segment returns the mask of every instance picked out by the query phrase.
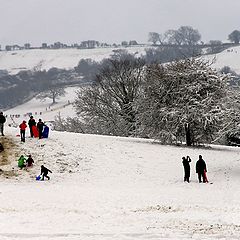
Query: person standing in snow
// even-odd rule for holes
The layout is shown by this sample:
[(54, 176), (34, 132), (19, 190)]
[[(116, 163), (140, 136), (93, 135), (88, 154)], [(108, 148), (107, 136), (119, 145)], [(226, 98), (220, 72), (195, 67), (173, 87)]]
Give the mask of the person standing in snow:
[(48, 178), (49, 181), (51, 179), (49, 178), (51, 177), (47, 176), (48, 172), (52, 173), (53, 172), (42, 165), (41, 166), (41, 174), (39, 175), (42, 175), (42, 179), (41, 179), (43, 182), (44, 178), (44, 177)]
[(42, 137), (42, 135), (44, 124), (40, 118), (37, 124), (37, 128), (39, 133), (39, 139), (43, 138)]
[(4, 123), (6, 122), (6, 119), (4, 115), (3, 116), (3, 112), (0, 112), (0, 130), (3, 137), (4, 135), (3, 131), (4, 127)]
[(30, 134), (33, 139), (34, 136), (32, 128), (34, 126), (36, 126), (36, 122), (34, 118), (32, 117), (34, 116), (30, 116), (30, 118), (28, 122), (29, 128), (30, 130)]
[(200, 182), (201, 184), (202, 180), (203, 178), (203, 182), (206, 183), (207, 181), (205, 177), (205, 172), (207, 172), (206, 164), (201, 155), (199, 155), (199, 159), (196, 163), (196, 173), (198, 173), (199, 184)]
[(26, 123), (27, 122), (23, 120), (23, 122), (19, 125), (20, 131), (21, 141), (24, 142), (25, 142), (25, 131), (27, 127)]
[(189, 184), (190, 172), (190, 164), (188, 164), (192, 161), (191, 160), (189, 156), (185, 157), (182, 157), (183, 162), (182, 160), (182, 162), (184, 167), (184, 183), (186, 180)]

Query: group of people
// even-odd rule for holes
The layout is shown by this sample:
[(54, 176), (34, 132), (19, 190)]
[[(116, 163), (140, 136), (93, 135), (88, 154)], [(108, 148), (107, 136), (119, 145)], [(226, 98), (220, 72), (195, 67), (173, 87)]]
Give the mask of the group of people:
[[(207, 183), (208, 181), (206, 174), (207, 171), (206, 164), (201, 155), (199, 155), (199, 158), (197, 162), (196, 163), (196, 172), (198, 175), (198, 177), (199, 183), (204, 182), (202, 183)], [(182, 157), (182, 161), (184, 169), (184, 183), (185, 181), (189, 183), (190, 175), (190, 165), (191, 159), (188, 155), (187, 157)]]
[[(28, 124), (30, 131), (30, 136), (33, 137), (34, 137), (34, 132), (33, 128), (36, 127), (38, 132), (38, 136), (40, 140), (41, 139), (43, 134), (43, 130), (45, 125), (41, 118), (38, 122), (37, 124), (35, 120), (31, 115), (30, 118), (28, 122)], [(24, 119), (23, 122), (19, 125), (20, 131), (21, 141), (24, 142), (25, 142), (25, 134), (27, 126), (27, 123)], [(2, 136), (4, 136), (4, 123), (6, 122), (6, 118), (3, 114), (3, 112), (0, 112), (0, 131)]]
[[(25, 167), (32, 167), (34, 162), (34, 161), (31, 155), (28, 155), (28, 156), (27, 160), (22, 154), (18, 160), (18, 166), (21, 170), (22, 169)], [(47, 168), (43, 165), (41, 165), (41, 174), (40, 172), (41, 180), (43, 181), (45, 177), (49, 180), (50, 180), (50, 177), (48, 175), (49, 171), (51, 173), (53, 172)]]
[[(32, 117), (34, 116), (30, 116), (30, 118), (28, 122), (28, 124), (30, 131), (30, 136), (33, 137), (34, 137), (34, 127), (36, 127), (38, 131), (38, 136), (40, 140), (42, 137), (43, 129), (45, 125), (42, 121), (42, 119), (39, 119), (38, 123), (36, 125), (36, 122), (34, 118)], [(21, 141), (24, 142), (25, 142), (25, 134), (27, 126), (26, 122), (24, 119), (23, 122), (19, 125), (20, 131)]]

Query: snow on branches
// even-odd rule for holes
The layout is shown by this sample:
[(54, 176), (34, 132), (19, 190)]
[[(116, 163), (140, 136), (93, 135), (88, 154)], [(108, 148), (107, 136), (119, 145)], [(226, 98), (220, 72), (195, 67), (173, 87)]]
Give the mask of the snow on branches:
[(142, 108), (144, 109), (141, 118), (141, 122), (144, 123), (144, 131), (152, 137), (157, 137), (164, 142), (183, 141), (185, 137), (187, 145), (191, 145), (195, 143), (212, 141), (215, 133), (222, 127), (223, 117), (222, 99), (226, 97), (227, 93), (227, 80), (225, 75), (220, 74), (215, 70), (210, 67), (208, 63), (201, 60), (193, 58), (170, 63), (165, 65), (148, 65), (145, 87), (144, 99)]

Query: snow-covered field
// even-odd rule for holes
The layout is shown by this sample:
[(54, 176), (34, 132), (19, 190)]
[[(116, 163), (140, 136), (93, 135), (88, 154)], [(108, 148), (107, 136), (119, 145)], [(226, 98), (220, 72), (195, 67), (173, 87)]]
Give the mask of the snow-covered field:
[[(82, 59), (90, 58), (96, 61), (100, 61), (108, 57), (113, 54), (113, 51), (119, 48), (98, 48), (96, 49), (61, 49), (57, 50), (45, 49), (22, 50), (14, 51), (0, 51), (0, 70), (8, 70), (10, 74), (15, 74), (22, 70), (48, 70), (54, 67), (58, 68), (69, 69), (73, 68), (78, 65), (79, 61)], [(145, 47), (137, 46), (139, 47), (134, 47), (124, 48), (130, 53), (139, 55), (144, 54)]]
[[(23, 119), (28, 120), (27, 113), (32, 113), (36, 120), (41, 117), (45, 121), (53, 121), (55, 116), (59, 114), (64, 117), (73, 116), (74, 112), (72, 105), (75, 97), (76, 87), (68, 87), (66, 96), (59, 99), (57, 105), (51, 106), (51, 100), (47, 99), (43, 102), (35, 98), (24, 104), (3, 113), (8, 115), (5, 138), (0, 136), (0, 141), (7, 149), (0, 154), (0, 218), (0, 240), (20, 240), (24, 239), (51, 240), (96, 240), (115, 239), (119, 240), (174, 239), (221, 239), (240, 239), (240, 194), (239, 190), (240, 168), (240, 148), (217, 146), (209, 148), (195, 148), (164, 146), (150, 140), (77, 134), (73, 133), (51, 131), (49, 139), (32, 139), (27, 136), (26, 143), (21, 143), (17, 135), (20, 129), (7, 127), (14, 122), (18, 125)], [(21, 56), (26, 51), (18, 51), (16, 55), (0, 51), (0, 69), (4, 66), (12, 73), (19, 71), (23, 63), (29, 70), (39, 65), (43, 70), (54, 66), (68, 68), (75, 66), (82, 57), (72, 52), (69, 56), (65, 53), (59, 58), (55, 55), (61, 52), (73, 50), (49, 50), (45, 56), (32, 50)], [(217, 55), (215, 64), (216, 68), (227, 65), (237, 72), (238, 66), (238, 59), (240, 48), (233, 51), (225, 51)], [(195, 164), (200, 153), (207, 162), (209, 184), (199, 184), (195, 170)], [(19, 170), (17, 166), (17, 160), (21, 154), (27, 155), (31, 153), (35, 161), (34, 168)], [(187, 155), (192, 158), (191, 169), (191, 180), (189, 184), (183, 182), (183, 169), (181, 158)], [(53, 171), (50, 181), (36, 181), (35, 177), (39, 174), (42, 163)], [(102, 55), (90, 54), (89, 49), (84, 58), (89, 57), (95, 59), (107, 56), (106, 49), (102, 49)], [(9, 61), (4, 60), (3, 54), (9, 54)], [(21, 115), (11, 119), (9, 115)], [(85, 50), (74, 50), (80, 52)]]
[(8, 110), (4, 112), (4, 115), (7, 115), (7, 124), (15, 124), (19, 124), (24, 120), (28, 121), (30, 112), (34, 117), (36, 121), (40, 118), (45, 122), (49, 122), (54, 121), (55, 117), (59, 115), (64, 118), (68, 117), (73, 117), (75, 116), (75, 112), (72, 104), (75, 99), (76, 95), (76, 91), (78, 90), (78, 87), (74, 86), (75, 87), (68, 87), (65, 89), (66, 93), (65, 96), (61, 96), (57, 101), (56, 105), (52, 105), (52, 100), (48, 98), (44, 99), (44, 102), (39, 99), (34, 98), (27, 102), (14, 108)]
[(212, 62), (213, 60), (213, 64), (212, 66), (220, 70), (222, 67), (227, 66), (228, 66), (234, 71), (238, 74), (240, 74), (240, 48), (239, 46), (237, 47), (232, 47), (223, 51), (220, 53), (213, 55), (209, 55), (205, 57), (204, 58), (211, 61)]
[[(240, 239), (240, 194), (239, 190), (240, 168), (240, 148), (213, 146), (205, 149), (168, 146), (162, 146), (150, 140), (77, 134), (62, 132), (50, 132), (50, 138), (42, 140), (27, 138), (26, 143), (22, 144), (17, 136), (18, 130), (13, 128), (6, 128), (6, 137), (0, 139), (4, 143), (8, 138), (12, 137), (16, 143), (15, 151), (11, 150), (10, 163), (0, 167), (4, 170), (0, 177), (0, 240), (13, 239), (65, 240), (82, 239), (91, 240), (114, 239), (122, 240), (147, 239)], [(195, 172), (195, 164), (200, 153), (206, 161), (208, 170), (208, 178), (213, 184), (198, 184)], [(34, 167), (27, 170), (17, 170), (17, 160), (19, 154), (32, 154), (35, 161)], [(180, 157), (187, 155), (192, 158), (191, 169), (191, 180), (189, 184), (183, 182), (183, 169)], [(36, 181), (35, 177), (39, 174), (42, 163), (53, 171), (50, 181)], [(11, 177), (5, 178), (5, 171)]]
[[(47, 70), (53, 67), (68, 69), (75, 67), (81, 59), (91, 58), (96, 61), (100, 61), (105, 58), (109, 57), (113, 52), (119, 48), (99, 48), (97, 49), (67, 49), (53, 50), (35, 49), (31, 50), (9, 51), (0, 51), (0, 70), (8, 70), (10, 74), (15, 74), (22, 70), (34, 70), (32, 69), (41, 70)], [(211, 61), (214, 60), (213, 66), (219, 69), (225, 66), (229, 66), (238, 73), (240, 73), (240, 67), (239, 63), (240, 59), (240, 47), (232, 47), (218, 54), (208, 55), (203, 58)], [(146, 46), (139, 46), (135, 47), (124, 48), (130, 53), (135, 54), (139, 56), (144, 54)]]

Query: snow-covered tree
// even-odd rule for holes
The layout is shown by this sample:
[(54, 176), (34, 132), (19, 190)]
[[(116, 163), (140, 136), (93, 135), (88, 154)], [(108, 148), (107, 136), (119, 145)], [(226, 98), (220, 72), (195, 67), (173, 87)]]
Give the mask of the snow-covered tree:
[(109, 59), (107, 65), (105, 61), (104, 67), (100, 71), (99, 75), (97, 75), (95, 84), (81, 89), (78, 93), (75, 103), (76, 111), (86, 124), (87, 132), (111, 135), (116, 135), (129, 136), (135, 129), (136, 108), (135, 103), (139, 96), (143, 80), (144, 64), (143, 60), (139, 59), (120, 58), (120, 59)]
[(142, 102), (141, 112), (139, 120), (144, 135), (160, 139), (162, 142), (169, 143), (176, 141), (182, 141), (186, 140), (186, 144), (190, 146), (195, 143), (208, 142), (214, 140), (215, 134), (224, 127), (225, 122), (224, 120), (227, 107), (224, 107), (222, 99), (227, 97), (227, 86), (226, 75), (221, 74), (212, 69), (207, 62), (205, 62), (200, 59), (188, 59), (164, 65), (152, 65), (148, 67), (145, 86), (145, 90)]

